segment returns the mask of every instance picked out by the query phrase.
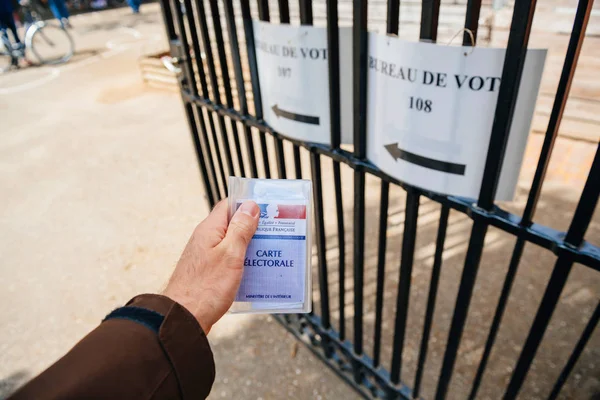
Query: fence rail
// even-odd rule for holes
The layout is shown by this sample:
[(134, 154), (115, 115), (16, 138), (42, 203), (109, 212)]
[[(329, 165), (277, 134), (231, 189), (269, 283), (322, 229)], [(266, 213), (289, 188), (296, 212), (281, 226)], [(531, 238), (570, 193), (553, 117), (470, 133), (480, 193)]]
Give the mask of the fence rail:
[[(531, 303), (529, 307), (537, 310), (503, 392), (504, 399), (518, 397), (575, 263), (600, 272), (600, 247), (583, 240), (593, 216), (600, 191), (600, 145), (566, 233), (533, 221), (578, 60), (594, 1), (579, 0), (566, 54), (538, 164), (522, 216), (502, 210), (494, 202), (537, 2), (520, 0), (515, 3), (483, 181), (478, 199), (445, 196), (408, 185), (382, 172), (366, 158), (367, 38), (369, 3), (365, 0), (353, 0), (353, 148), (341, 148), (340, 80), (339, 72), (338, 0), (325, 0), (328, 50), (331, 146), (291, 139), (264, 123), (251, 18), (271, 21), (271, 10), (275, 4), (280, 24), (291, 23), (289, 0), (251, 2), (247, 0), (160, 0), (172, 54), (182, 62), (181, 93), (208, 202), (211, 206), (227, 195), (226, 175), (289, 178), (312, 178), (314, 188), (318, 305), (310, 315), (281, 315), (278, 320), (364, 397), (413, 399), (422, 397), (424, 384), (435, 389), (432, 395), (437, 399), (447, 398), (469, 313), (489, 229), (496, 229), (515, 239), (508, 268), (486, 326), (485, 342), (473, 377), (469, 378), (464, 397), (474, 399), (478, 394), (502, 324), (526, 244), (535, 245), (554, 253), (557, 257), (539, 304)], [(437, 382), (429, 380), (425, 372), (436, 314), (446, 242), (454, 212), (473, 220), (440, 364)], [(407, 331), (410, 327), (411, 298), (420, 213), (427, 201), (440, 206), (422, 325), (414, 360), (407, 362)], [(393, 305), (393, 319), (384, 313), (389, 284), (389, 233), (391, 193), (397, 187), (403, 188), (405, 204), (397, 284)], [(571, 352), (562, 356), (564, 367), (548, 391), (550, 399), (557, 398), (586, 347), (600, 318), (600, 304), (596, 298), (596, 307), (572, 346)], [(420, 40), (437, 41), (441, 0), (422, 0)], [(374, 311), (365, 306), (368, 243), (373, 242), (374, 276)], [(466, 9), (464, 26), (477, 36), (482, 0), (469, 0), (460, 4)], [(386, 33), (399, 34), (400, 0), (387, 0)], [(312, 25), (314, 20), (312, 0), (298, 0), (299, 24)], [(365, 196), (370, 178), (379, 181), (379, 201), (373, 214)], [(327, 236), (325, 205), (330, 193), (335, 213), (334, 235)], [(325, 159), (331, 162), (333, 187), (324, 187)], [(382, 357), (382, 341), (391, 336), (390, 364)], [(365, 314), (373, 311), (373, 337), (365, 331)], [(352, 173), (352, 197), (347, 192), (344, 168)], [(352, 203), (352, 219), (345, 216), (344, 203)], [(368, 222), (378, 213), (372, 240)], [(328, 256), (331, 246), (338, 249), (334, 263)], [(407, 368), (415, 374), (411, 386), (407, 381)], [(471, 45), (471, 38), (465, 32), (462, 44)], [(391, 318), (392, 328), (383, 325)]]

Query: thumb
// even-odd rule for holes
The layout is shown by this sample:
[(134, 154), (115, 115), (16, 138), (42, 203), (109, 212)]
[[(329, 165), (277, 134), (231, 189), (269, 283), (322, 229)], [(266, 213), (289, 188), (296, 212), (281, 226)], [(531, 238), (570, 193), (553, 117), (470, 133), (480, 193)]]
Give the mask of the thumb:
[(259, 219), (260, 209), (254, 201), (245, 201), (238, 209), (233, 216), (228, 226), (226, 235), (222, 242), (230, 256), (235, 259), (243, 259), (250, 241), (257, 228)]

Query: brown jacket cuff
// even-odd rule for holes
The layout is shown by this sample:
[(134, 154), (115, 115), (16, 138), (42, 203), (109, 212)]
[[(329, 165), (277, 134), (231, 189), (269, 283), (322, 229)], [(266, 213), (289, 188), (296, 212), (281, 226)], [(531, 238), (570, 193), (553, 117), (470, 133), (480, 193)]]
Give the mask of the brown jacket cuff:
[(164, 315), (164, 320), (159, 330), (159, 340), (175, 372), (183, 399), (195, 399), (207, 397), (214, 381), (215, 375), (215, 367), (213, 355), (207, 338), (200, 325), (190, 312), (181, 305), (165, 296), (150, 294), (144, 294), (135, 297), (127, 303), (127, 306), (133, 306), (152, 310)]

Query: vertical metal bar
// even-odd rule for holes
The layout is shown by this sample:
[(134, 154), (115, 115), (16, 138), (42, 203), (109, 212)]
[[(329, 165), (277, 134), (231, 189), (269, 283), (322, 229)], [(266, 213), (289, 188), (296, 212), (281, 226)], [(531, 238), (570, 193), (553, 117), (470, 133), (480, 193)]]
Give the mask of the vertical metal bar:
[[(491, 209), (495, 195), (518, 93), (521, 75), (524, 63), (531, 26), (536, 4), (536, 0), (528, 2), (516, 2), (515, 4), (502, 75), (498, 101), (496, 108), (490, 141), (479, 198), (478, 206), (487, 210)], [(452, 374), (470, 303), (483, 248), (484, 241), (488, 226), (486, 222), (480, 219), (475, 219), (472, 230), (449, 334), (436, 394), (437, 399), (445, 399)]]
[[(367, 36), (367, 19), (368, 13), (367, 0), (353, 0), (353, 68), (354, 86), (353, 90), (354, 126), (354, 153), (357, 158), (366, 159), (366, 136), (367, 58), (368, 43)], [(359, 169), (354, 170), (354, 225), (353, 229), (354, 243), (353, 259), (354, 263), (354, 351), (359, 355), (363, 353), (363, 302), (364, 268), (365, 211), (365, 173)], [(361, 382), (362, 378), (359, 367), (354, 365), (354, 378), (356, 382)]]
[(269, 154), (266, 139), (265, 133), (261, 131), (259, 133), (259, 141), (262, 155), (263, 159), (263, 166), (265, 173), (265, 178), (270, 180), (271, 176), (269, 161)]
[[(354, 5), (353, 10), (353, 66), (354, 86), (353, 90), (354, 112), (354, 154), (360, 158), (366, 158), (366, 100), (367, 70), (363, 67), (367, 56), (367, 0), (353, 0)], [(353, 256), (354, 264), (354, 349), (357, 354), (363, 354), (363, 301), (364, 267), (365, 192), (365, 173), (355, 169), (354, 176), (354, 248)], [(355, 381), (360, 381), (360, 374), (355, 374)]]
[(400, 0), (388, 0), (387, 5), (387, 20), (386, 31), (388, 34), (392, 34), (398, 36), (399, 32), (399, 20), (400, 4)]
[(398, 35), (399, 31), (399, 20), (400, 4), (400, 0), (388, 0), (387, 5), (387, 23), (386, 32), (389, 34), (393, 34)]
[(417, 224), (419, 205), (419, 195), (408, 190), (406, 201), (405, 218), (399, 280), (397, 296), (393, 351), (391, 369), (391, 381), (397, 385), (400, 381), (403, 349), (408, 311), (410, 294), (412, 270), (417, 232)]
[[(353, 231), (354, 239), (353, 259), (354, 263), (354, 352), (361, 355), (363, 351), (363, 306), (364, 272), (364, 254), (365, 222), (365, 175), (363, 171), (354, 170), (354, 227)], [(359, 377), (355, 375), (356, 382), (361, 381)]]
[[(330, 114), (331, 148), (336, 149), (340, 147), (341, 139), (340, 88), (339, 37), (338, 14), (338, 0), (326, 0), (327, 24), (328, 67)], [(339, 290), (338, 296), (339, 308), (339, 336), (341, 341), (345, 340), (345, 235), (343, 201), (341, 179), (340, 162), (333, 161), (334, 188), (335, 192), (337, 225), (338, 243), (339, 254), (338, 259), (338, 278), (339, 282), (338, 286)], [(303, 12), (301, 18), (304, 23), (307, 19)]]
[(279, 11), (280, 21), (283, 24), (288, 24), (290, 23), (290, 19), (289, 4), (288, 0), (278, 0)]
[(420, 39), (429, 41), (436, 42), (437, 38), (438, 25), (439, 17), (440, 6), (441, 0), (422, 0), (421, 17), (421, 22)]
[[(224, 0), (225, 12), (233, 62), (238, 95), (238, 99), (240, 107), (240, 112), (244, 115), (248, 115), (248, 109), (244, 79), (239, 49), (239, 45), (235, 20), (235, 15), (232, 0)], [(250, 169), (251, 177), (255, 178), (258, 176), (254, 144), (251, 129), (245, 124), (242, 123), (246, 140), (248, 160), (250, 164)]]
[[(213, 192), (204, 159), (205, 150), (202, 149), (199, 134), (194, 116), (193, 106), (189, 103), (185, 103), (186, 115), (191, 132), (197, 159), (200, 169), (208, 202), (211, 209), (216, 204), (217, 200), (213, 196)], [(199, 108), (198, 112), (202, 112)]]
[[(568, 47), (551, 114), (540, 156), (526, 206), (521, 221), (521, 226), (528, 226), (531, 222), (535, 211), (554, 144), (568, 97), (578, 59), (585, 35), (584, 35), (593, 5), (593, 0), (581, 0), (579, 3)], [(471, 400), (475, 398), (485, 371), (503, 316), (504, 312), (525, 244), (525, 240), (519, 237), (512, 255), (511, 260), (486, 343), (469, 398)]]
[(266, 22), (270, 21), (269, 10), (269, 5), (268, 0), (257, 0), (259, 19), (262, 21), (266, 21)]
[[(564, 255), (559, 256), (525, 343), (504, 396), (505, 399), (512, 399), (516, 397), (528, 372), (567, 280), (573, 264), (572, 255)], [(593, 163), (573, 218), (564, 242), (571, 246), (579, 247), (583, 239), (592, 217), (600, 194), (600, 146), (599, 142)]]
[[(196, 123), (192, 106), (184, 101), (186, 110), (186, 115), (191, 131), (197, 159), (207, 194), (208, 200), (211, 207), (214, 203), (215, 199), (207, 173), (205, 154), (210, 158), (210, 152), (202, 149), (199, 134)], [(187, 85), (190, 89), (193, 95), (197, 96), (198, 92), (193, 70), (188, 40), (180, 4), (177, 2), (174, 6), (176, 13), (176, 20), (180, 38), (181, 51), (178, 55), (184, 62), (184, 74)], [(174, 26), (167, 27), (167, 34), (174, 33)], [(202, 136), (206, 136), (205, 126), (202, 123)], [(217, 193), (219, 189), (215, 176), (214, 181), (216, 188)], [(209, 163), (212, 172), (213, 165)], [(173, 33), (168, 30), (173, 28)], [(185, 88), (181, 86), (182, 92)], [(195, 29), (191, 33), (195, 33)], [(220, 197), (218, 193), (216, 197)]]
[(279, 179), (286, 179), (287, 177), (285, 163), (285, 157), (284, 152), (283, 143), (282, 139), (278, 138), (274, 138), (276, 149), (276, 156), (278, 171), (278, 175)]
[(488, 151), (478, 203), (479, 207), (488, 210), (492, 207), (503, 162), (506, 147), (512, 123), (512, 119), (516, 105), (522, 72), (525, 60), (530, 32), (536, 4), (536, 0), (515, 2), (510, 35), (508, 41), (501, 80)]
[(580, 0), (574, 21), (572, 32), (567, 50), (548, 125), (540, 156), (523, 216), (523, 219), (529, 222), (533, 217), (541, 191), (541, 189), (547, 169), (552, 151), (558, 132), (571, 87), (578, 60), (585, 36), (585, 33), (591, 13), (594, 1), (592, 0)]
[[(427, 352), (437, 293), (440, 272), (448, 222), (449, 208), (443, 205), (439, 222), (433, 268), (431, 272), (431, 280), (423, 329), (413, 392), (413, 397), (418, 399)], [(421, 7), (421, 30), (419, 36), (421, 40), (436, 41), (440, 8), (440, 0), (423, 0)], [(392, 366), (393, 370), (392, 379), (400, 379), (402, 356), (402, 345), (399, 345), (399, 354), (394, 350)], [(404, 295), (406, 299), (397, 298), (398, 304), (406, 301), (404, 308), (408, 309), (409, 288)], [(391, 24), (398, 19), (388, 12), (388, 30)], [(410, 261), (410, 269), (412, 269), (412, 259), (414, 251), (414, 243), (412, 243), (412, 250), (409, 255)], [(401, 308), (397, 305), (396, 323), (397, 325)], [(402, 317), (401, 324), (406, 325), (406, 310)], [(409, 211), (407, 206), (406, 213), (407, 219), (415, 211)], [(410, 288), (410, 275), (406, 284)], [(403, 253), (407, 245), (403, 244)], [(395, 31), (387, 33), (397, 33), (397, 26)], [(405, 258), (404, 252), (402, 257), (403, 263)], [(416, 214), (414, 223), (416, 228)], [(406, 239), (406, 228), (404, 235)]]
[(389, 197), (389, 183), (385, 181), (381, 181), (380, 204), (380, 208), (379, 223), (377, 271), (376, 286), (375, 325), (373, 355), (373, 366), (377, 368), (380, 364), (381, 335), (382, 325), (383, 304), (384, 290), (385, 264), (386, 258), (387, 232)]
[(442, 262), (442, 254), (443, 254), (449, 215), (449, 208), (446, 206), (442, 206), (441, 211), (437, 234), (435, 255), (432, 269), (425, 317), (416, 373), (415, 378), (415, 382), (413, 386), (413, 398), (419, 398), (420, 389), (424, 367), (427, 355), (432, 323), (434, 314)]
[(330, 111), (331, 147), (335, 149), (339, 148), (341, 140), (341, 125), (340, 102), (340, 72), (339, 49), (338, 5), (336, 0), (326, 0), (327, 16), (327, 28), (329, 85)]
[[(203, 97), (208, 97), (208, 93), (206, 79), (202, 62), (201, 53), (198, 37), (194, 15), (192, 11), (192, 5), (191, 0), (184, 0), (184, 4), (186, 11), (186, 17), (188, 21), (188, 28), (190, 32), (192, 47), (194, 54), (195, 62), (201, 85), (202, 93)], [(195, 84), (192, 89), (192, 93), (194, 96), (198, 96), (198, 90)], [(178, 17), (179, 15), (181, 12), (178, 13)], [(183, 23), (183, 16), (182, 21)]]
[(475, 377), (473, 381), (473, 385), (469, 396), (469, 400), (475, 399), (479, 388), (497, 335), (514, 280), (518, 268), (519, 262), (523, 252), (525, 241), (519, 238), (515, 246), (499, 299), (495, 314), (491, 325), (490, 330), (478, 369)]
[[(209, 128), (208, 132), (210, 133), (215, 150), (213, 154), (208, 143), (208, 133), (205, 139), (206, 143), (206, 149), (208, 149), (207, 155), (213, 162), (215, 184), (217, 187), (218, 197), (221, 199), (222, 193), (226, 193), (227, 181), (223, 160), (221, 156), (220, 147), (218, 142), (216, 130), (213, 119), (209, 110), (202, 108), (199, 113), (198, 118), (202, 127), (206, 127), (205, 121), (204, 120), (205, 116), (209, 123)], [(221, 185), (223, 192), (220, 191), (216, 176), (216, 167), (214, 167), (214, 162), (213, 155), (217, 160), (217, 164), (219, 168), (219, 173), (220, 181), (218, 181)], [(206, 128), (203, 129), (205, 132)]]
[(353, 86), (353, 106), (354, 120), (353, 128), (354, 154), (357, 158), (366, 159), (366, 149), (367, 95), (367, 67), (368, 47), (367, 24), (368, 11), (367, 0), (353, 0)]
[[(202, 109), (198, 109), (198, 121), (200, 123), (205, 152), (213, 181), (216, 188), (215, 196), (215, 200), (221, 197), (219, 182), (225, 193), (227, 184), (221, 156), (218, 143), (216, 140), (216, 130), (209, 111)], [(190, 0), (184, 0), (184, 5), (187, 11), (186, 15), (192, 41), (192, 46), (194, 53), (203, 96), (205, 98), (209, 98), (208, 90), (204, 68), (202, 62), (201, 53), (194, 15), (192, 11), (192, 5)], [(216, 169), (210, 149), (208, 136), (209, 132), (214, 141), (221, 181), (217, 179)], [(175, 6), (178, 17), (183, 24), (182, 11), (177, 3)], [(204, 119), (206, 111), (210, 125), (208, 132)], [(193, 93), (196, 97), (198, 93), (196, 85), (193, 85)], [(188, 73), (193, 75), (193, 69), (190, 68)]]
[[(216, 177), (215, 168), (210, 155), (210, 151), (206, 141), (206, 137), (207, 133), (203, 118), (202, 109), (198, 108), (197, 111), (199, 115), (200, 129), (201, 135), (198, 136), (197, 125), (190, 124), (191, 130), (201, 172), (203, 175), (207, 172), (202, 170), (204, 164), (209, 170), (210, 176), (215, 187), (214, 188), (209, 184), (210, 191), (209, 198), (209, 205), (214, 202), (220, 197), (219, 188), (219, 184)], [(170, 2), (162, 0), (161, 4), (168, 38), (173, 43), (175, 42), (180, 43), (175, 32), (175, 27)], [(194, 54), (200, 54), (197, 50), (197, 36), (193, 16), (188, 21), (194, 52)], [(178, 19), (179, 28), (183, 33), (182, 37), (186, 43), (183, 49), (183, 53), (188, 48), (188, 54), (173, 54), (176, 56), (189, 58), (189, 48), (187, 46), (187, 39), (183, 25), (183, 19), (179, 17), (181, 10), (179, 10)], [(194, 121), (194, 114), (193, 109), (188, 111), (186, 106), (186, 111), (188, 122)], [(198, 95), (197, 85), (191, 85), (192, 94)], [(204, 71), (200, 70), (201, 83), (205, 84)], [(190, 67), (185, 69), (186, 75), (190, 75)]]
[(299, 0), (300, 17), (301, 25), (312, 25), (313, 23), (313, 19), (312, 0)]
[[(312, 0), (299, 0), (299, 5), (300, 21), (301, 25), (312, 25), (313, 23), (312, 4)], [(300, 154), (298, 146), (294, 144), (293, 146), (294, 156), (294, 162), (296, 175), (297, 179), (301, 179), (301, 161)]]
[(344, 214), (341, 179), (340, 163), (333, 161), (334, 183), (337, 220), (338, 244), (339, 255), (338, 258), (338, 269), (339, 291), (338, 297), (339, 303), (339, 337), (341, 341), (345, 341), (345, 237)]
[[(222, 188), (226, 197), (227, 191), (227, 181), (225, 169), (223, 161), (223, 157), (221, 156), (220, 147), (217, 136), (217, 132), (216, 128), (214, 124), (214, 120), (212, 117), (211, 111), (202, 109), (206, 113), (206, 117), (208, 121), (213, 144), (214, 146), (214, 156), (216, 157), (219, 168)], [(204, 117), (204, 114), (201, 116)], [(201, 122), (202, 124), (205, 122)]]
[[(261, 150), (263, 157), (263, 163), (265, 171), (265, 175), (268, 180), (271, 176), (268, 158), (268, 149), (264, 132), (260, 132), (260, 144)], [(270, 22), (269, 7), (268, 0), (258, 0), (257, 4), (258, 6), (259, 20), (266, 22)], [(281, 176), (282, 170), (281, 166), (282, 158), (281, 150), (277, 141), (278, 139), (275, 138), (276, 150), (276, 158), (278, 167), (278, 171), (280, 178)], [(263, 110), (261, 104), (261, 111), (259, 115), (257, 108), (257, 113), (256, 117), (259, 119), (263, 119)], [(283, 168), (284, 172), (286, 170)]]
[(243, 23), (244, 33), (246, 41), (247, 53), (248, 61), (250, 72), (253, 97), (254, 101), (255, 115), (257, 119), (262, 119), (263, 114), (262, 107), (262, 100), (259, 81), (256, 54), (252, 17), (251, 17), (249, 0), (240, 0)]
[[(278, 175), (279, 179), (285, 179), (287, 178), (285, 162), (285, 155), (284, 150), (283, 143), (282, 139), (278, 138), (274, 138), (275, 147), (277, 164), (278, 171)], [(289, 14), (287, 16), (287, 20), (289, 21)], [(280, 0), (280, 5), (282, 1), (286, 1), (284, 0)], [(293, 147), (297, 147), (294, 143)], [(282, 16), (285, 17), (285, 15)]]
[(302, 171), (300, 153), (300, 149), (297, 145), (293, 145), (293, 153), (295, 169), (295, 173), (296, 179), (302, 179)]
[(573, 261), (565, 257), (559, 257), (556, 263), (531, 329), (528, 336), (506, 391), (503, 397), (505, 399), (514, 399), (520, 389), (544, 334), (545, 330), (552, 315), (572, 267)]
[[(213, 201), (217, 201), (221, 197), (221, 193), (219, 191), (219, 183), (216, 176), (214, 163), (211, 156), (210, 147), (208, 146), (207, 131), (204, 122), (204, 110), (198, 108), (198, 117), (202, 134), (202, 138), (204, 145), (204, 154), (207, 158), (206, 163), (210, 168), (211, 176), (215, 186), (215, 190), (212, 194)], [(175, 42), (179, 43), (173, 23), (173, 14), (171, 10), (171, 6), (169, 0), (161, 0), (161, 5), (163, 10), (163, 14), (167, 36), (171, 42), (171, 46)], [(190, 28), (192, 35), (192, 40), (195, 44), (198, 40), (194, 38), (195, 28), (195, 24), (190, 23)], [(206, 80), (203, 81), (204, 75), (204, 70), (200, 68), (199, 72), (200, 78), (200, 82), (206, 84)], [(222, 172), (222, 164), (219, 156), (219, 163)], [(194, 46), (194, 54), (200, 54), (198, 51), (197, 53)], [(202, 87), (206, 98), (205, 86)], [(210, 132), (214, 132), (214, 127), (211, 123), (212, 131)], [(223, 185), (225, 181), (225, 177), (223, 173)], [(193, 31), (191, 25), (194, 25)]]
[[(222, 196), (219, 185), (219, 181), (217, 177), (216, 168), (214, 164), (214, 160), (211, 154), (212, 153), (210, 148), (208, 135), (209, 135), (205, 122), (205, 110), (201, 107), (196, 106), (197, 118), (199, 122), (201, 133), (202, 131), (201, 141), (207, 161), (206, 162), (209, 167), (210, 175), (215, 186), (214, 198), (219, 200)], [(222, 168), (223, 166), (221, 158), (218, 156), (218, 164), (221, 168), (221, 184), (224, 189), (226, 186), (225, 176)], [(210, 127), (210, 133), (215, 139), (214, 126), (211, 122)], [(212, 122), (212, 119), (208, 119)]]
[(315, 153), (311, 153), (311, 165), (315, 210), (316, 239), (318, 263), (320, 297), (321, 307), (321, 321), (324, 328), (327, 329), (330, 327), (330, 315), (327, 265), (323, 205), (322, 179), (320, 154)]
[(185, 81), (190, 90), (193, 95), (197, 95), (198, 93), (195, 77), (193, 70), (188, 39), (180, 3), (177, 0), (174, 5), (178, 32), (180, 37), (181, 53), (179, 55), (183, 62), (183, 70)]
[[(464, 27), (472, 32), (473, 36), (476, 41), (482, 0), (468, 0)], [(472, 46), (471, 36), (467, 32), (463, 32), (463, 46)]]
[[(211, 86), (213, 94), (213, 102), (219, 105), (221, 104), (221, 100), (218, 82), (212, 49), (208, 30), (206, 14), (203, 0), (196, 0), (196, 8), (197, 10), (203, 47), (207, 62)], [(217, 119), (224, 148), (225, 157), (229, 172), (231, 175), (235, 175), (230, 147), (223, 115), (217, 115)], [(227, 193), (227, 186), (225, 186), (225, 193)]]
[(553, 388), (548, 400), (553, 400), (557, 398), (559, 393), (574, 367), (596, 327), (600, 319), (600, 302), (596, 308), (591, 318), (585, 328), (573, 351)]
[[(448, 206), (442, 205), (441, 210), (437, 234), (436, 247), (431, 275), (430, 284), (419, 353), (413, 389), (413, 397), (418, 398), (419, 396), (424, 367), (427, 358), (428, 348), (435, 308), (443, 255), (446, 234), (450, 210)], [(420, 39), (430, 41), (435, 43), (437, 40), (437, 33), (439, 21), (440, 0), (423, 0), (422, 5), (421, 24)]]
[(590, 223), (597, 204), (600, 193), (600, 143), (599, 141), (595, 156), (579, 202), (574, 214), (574, 216), (566, 235), (565, 242), (575, 247), (579, 247), (584, 238), (585, 233)]
[[(201, 88), (203, 98), (209, 98), (208, 87), (201, 55), (200, 43), (198, 37), (193, 9), (191, 0), (184, 0), (184, 5), (187, 11), (186, 15), (188, 22), (188, 26), (190, 33), (196, 66)], [(210, 149), (208, 137), (209, 132), (215, 139), (215, 127), (209, 112), (208, 116), (210, 123), (209, 127), (210, 131), (207, 130), (204, 118), (204, 114), (205, 110), (201, 107), (197, 107), (198, 121), (199, 121), (202, 134), (202, 142), (210, 171), (209, 171), (215, 186), (218, 194), (215, 199), (221, 197), (221, 194), (217, 177), (216, 170)], [(220, 156), (218, 156), (218, 163), (221, 173), (221, 185), (224, 191), (227, 185), (225, 174), (223, 168), (223, 164)], [(194, 84), (193, 95), (198, 97), (198, 91)], [(220, 154), (218, 144), (216, 144), (217, 154)]]
[(162, 13), (163, 19), (168, 41), (177, 40), (177, 35), (176, 35), (173, 22), (173, 18), (171, 8), (169, 0), (160, 0), (161, 7), (163, 12)]
[[(200, 84), (203, 97), (208, 99), (209, 95), (207, 82), (201, 55), (200, 43), (196, 27), (196, 23), (195, 19), (191, 0), (184, 0), (184, 4), (186, 11), (186, 15), (188, 22), (188, 27), (190, 31), (190, 35), (192, 40), (192, 46), (197, 70), (200, 81)], [(198, 95), (198, 91), (194, 90), (194, 95)]]
[[(233, 108), (233, 100), (228, 65), (223, 37), (223, 32), (218, 4), (218, 0), (209, 0), (212, 18), (213, 30), (217, 47), (219, 62), (225, 95), (226, 101), (226, 106), (229, 108)], [(240, 176), (245, 176), (245, 169), (242, 154), (241, 146), (237, 123), (233, 120), (229, 118), (232, 135), (234, 139), (234, 143)]]
[(467, 253), (463, 270), (451, 325), (450, 329), (441, 371), (435, 398), (441, 400), (445, 398), (452, 373), (462, 333), (466, 319), (478, 268), (482, 253), (485, 236), (489, 225), (477, 220), (473, 225), (471, 232)]

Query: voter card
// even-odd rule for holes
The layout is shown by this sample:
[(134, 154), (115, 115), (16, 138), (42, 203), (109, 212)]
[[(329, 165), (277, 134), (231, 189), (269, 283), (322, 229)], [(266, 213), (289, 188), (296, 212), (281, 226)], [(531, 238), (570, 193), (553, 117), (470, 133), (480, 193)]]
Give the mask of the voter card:
[[(260, 208), (260, 216), (258, 228), (249, 245), (244, 261), (244, 273), (240, 287), (235, 301), (259, 302), (274, 303), (272, 302), (301, 303), (305, 298), (306, 230), (306, 204), (291, 202), (278, 201), (258, 204)], [(238, 207), (244, 201), (238, 201)]]
[(311, 182), (302, 180), (278, 180), (252, 179), (231, 177), (229, 191), (230, 218), (244, 201), (251, 200), (257, 203), (260, 210), (258, 227), (248, 246), (244, 259), (244, 271), (239, 289), (230, 312), (283, 312), (287, 313), (310, 312), (311, 274), (310, 270), (312, 190)]

